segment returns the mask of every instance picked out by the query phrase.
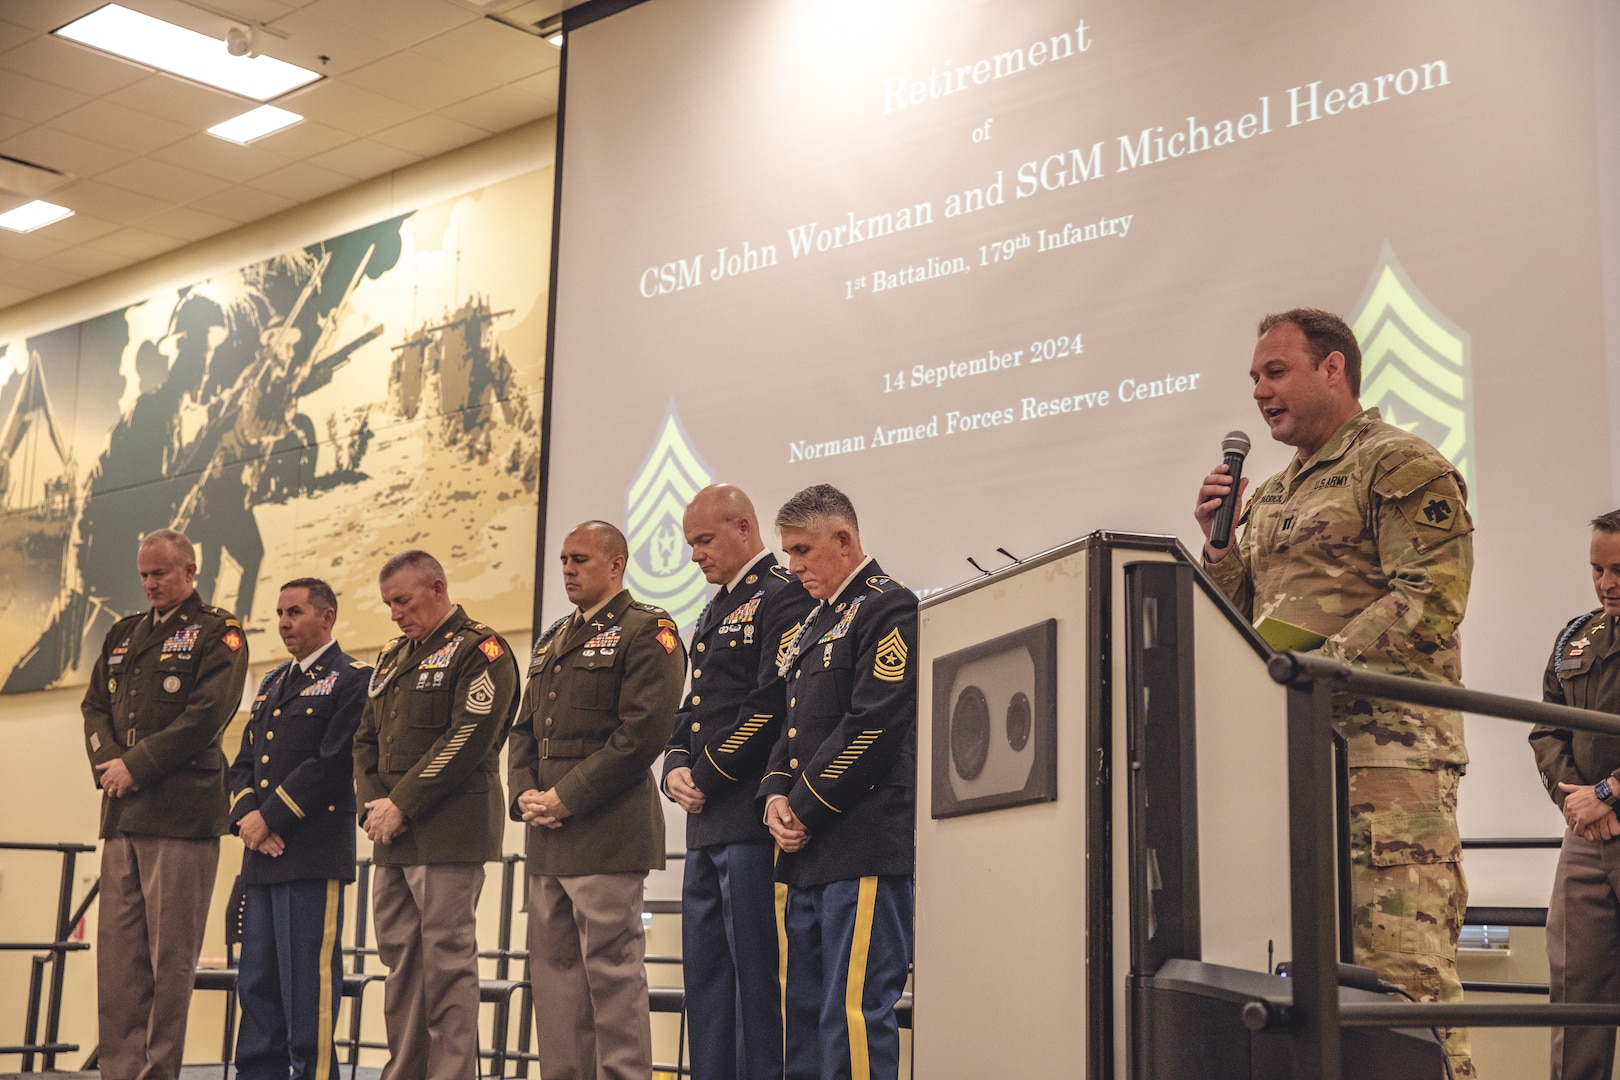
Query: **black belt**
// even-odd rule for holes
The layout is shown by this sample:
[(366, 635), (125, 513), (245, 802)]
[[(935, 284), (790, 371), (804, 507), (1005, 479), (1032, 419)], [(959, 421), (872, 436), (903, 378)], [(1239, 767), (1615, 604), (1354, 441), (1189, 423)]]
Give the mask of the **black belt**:
[(557, 758), (562, 759), (582, 759), (602, 749), (607, 745), (606, 741), (587, 739), (561, 739), (548, 737), (540, 740), (540, 758), (545, 759)]

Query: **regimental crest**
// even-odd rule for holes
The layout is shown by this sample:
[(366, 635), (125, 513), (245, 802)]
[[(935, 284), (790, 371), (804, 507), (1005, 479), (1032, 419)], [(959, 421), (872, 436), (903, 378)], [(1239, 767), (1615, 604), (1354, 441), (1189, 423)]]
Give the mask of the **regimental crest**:
[(1472, 468), (1475, 445), (1472, 405), (1471, 345), (1468, 333), (1445, 317), (1415, 286), (1386, 242), (1361, 300), (1348, 320), (1359, 342), (1363, 356), (1361, 403), (1379, 408), (1384, 420), (1431, 443), (1454, 465), (1470, 487), (1470, 502), (1478, 508)]
[(693, 627), (705, 605), (706, 582), (700, 569), (690, 561), (690, 549), (685, 545), (682, 524), (685, 508), (698, 491), (713, 481), (712, 471), (698, 455), (679, 420), (675, 404), (671, 401), (649, 454), (626, 490), (625, 530), (630, 551), (624, 583), (637, 598), (665, 609), (683, 629)]

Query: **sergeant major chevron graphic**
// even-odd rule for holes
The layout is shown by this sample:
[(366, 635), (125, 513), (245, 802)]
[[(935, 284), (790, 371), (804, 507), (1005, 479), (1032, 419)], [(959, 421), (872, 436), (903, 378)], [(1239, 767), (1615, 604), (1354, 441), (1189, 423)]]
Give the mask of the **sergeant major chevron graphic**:
[(684, 631), (694, 624), (706, 601), (706, 582), (700, 569), (690, 559), (690, 550), (684, 542), (683, 519), (685, 508), (698, 491), (712, 482), (712, 471), (696, 452), (685, 432), (675, 406), (671, 400), (650, 453), (626, 489), (625, 532), (630, 552), (624, 582), (637, 600), (665, 608)]
[(1445, 317), (1414, 285), (1386, 241), (1364, 293), (1348, 320), (1363, 351), (1361, 403), (1368, 407), (1378, 406), (1385, 421), (1424, 438), (1453, 463), (1470, 487), (1470, 504), (1478, 508), (1473, 471), (1475, 444), (1472, 411), (1471, 347), (1468, 333)]

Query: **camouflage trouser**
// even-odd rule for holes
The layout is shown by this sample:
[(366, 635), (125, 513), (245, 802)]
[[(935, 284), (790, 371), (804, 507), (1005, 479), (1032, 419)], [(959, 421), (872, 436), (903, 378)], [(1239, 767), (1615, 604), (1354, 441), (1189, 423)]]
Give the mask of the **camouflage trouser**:
[[(1456, 813), (1460, 769), (1447, 767), (1436, 770), (1349, 768), (1354, 959), (1421, 1001), (1460, 1002), (1463, 995), (1456, 969), (1457, 944), (1467, 902)], [(1475, 1077), (1465, 1028), (1441, 1028), (1439, 1032), (1456, 1077)]]

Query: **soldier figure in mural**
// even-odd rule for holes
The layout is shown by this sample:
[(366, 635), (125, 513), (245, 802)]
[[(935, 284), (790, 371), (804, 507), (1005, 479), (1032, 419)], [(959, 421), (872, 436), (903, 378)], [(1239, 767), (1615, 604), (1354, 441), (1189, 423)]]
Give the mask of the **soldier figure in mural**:
[[(124, 564), (141, 522), (164, 520), (189, 533), (202, 551), (197, 591), (213, 600), (224, 554), (241, 569), (234, 609), (245, 619), (250, 615), (265, 547), (252, 508), (263, 501), (287, 499), (319, 486), (358, 481), (366, 435), (354, 441), (338, 475), (316, 477), (312, 421), (298, 411), (299, 398), (325, 385), (357, 349), (382, 333), (378, 325), (339, 347), (332, 340), (345, 303), (363, 277), (383, 274), (399, 260), (399, 218), (306, 250), (251, 267), (235, 276), (181, 292), (162, 338), (140, 344), (135, 363), (143, 392), (110, 432), (107, 446), (89, 477), (73, 550), (64, 565), (61, 594), (41, 637), (13, 668), (2, 690), (9, 693), (45, 688), (80, 664), (85, 640), (97, 640), (113, 622), (143, 605), (139, 590), (130, 590)], [(159, 381), (166, 350), (174, 357)]]

